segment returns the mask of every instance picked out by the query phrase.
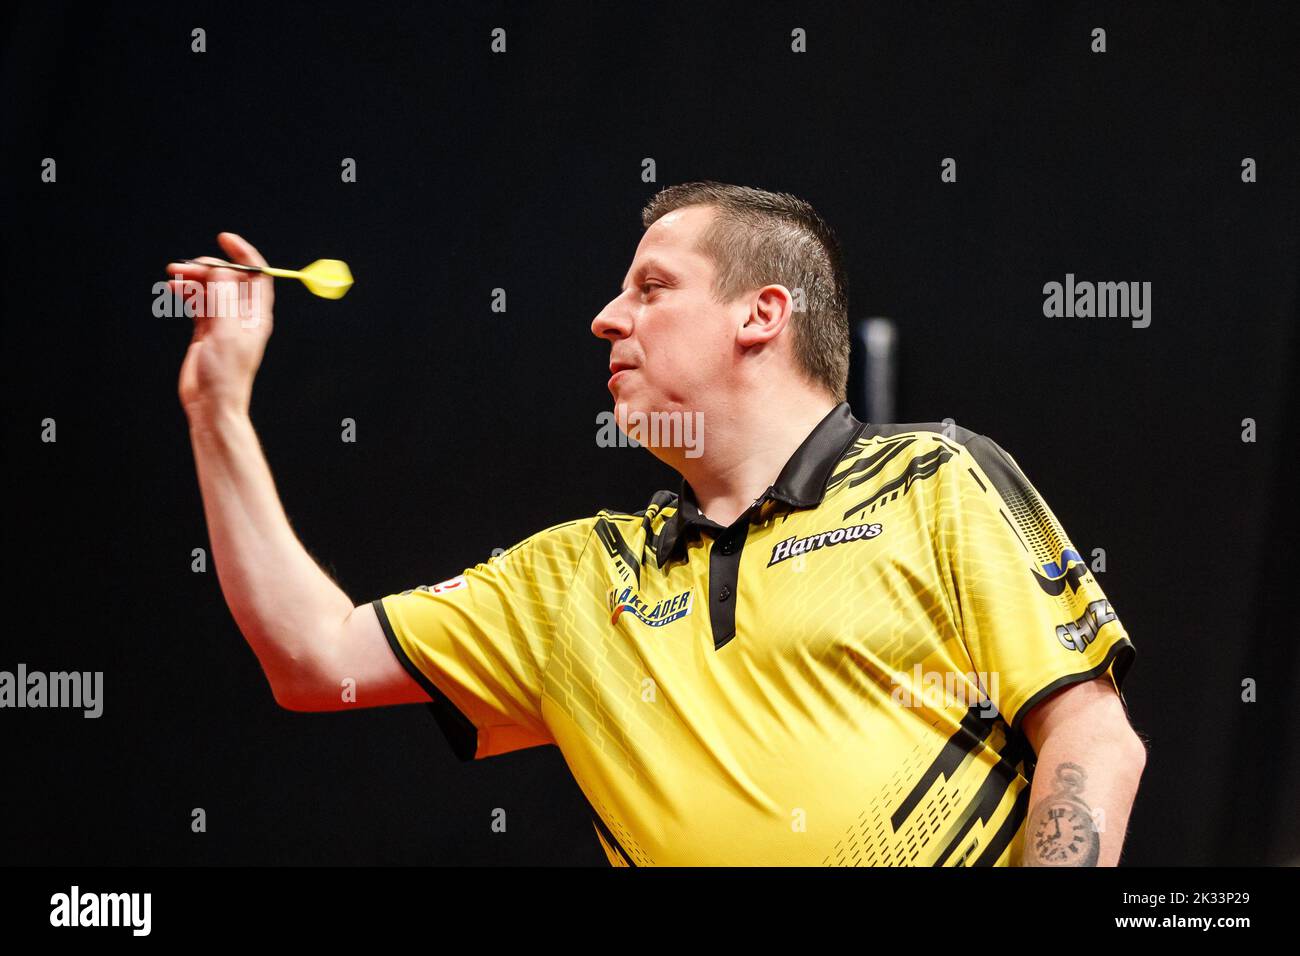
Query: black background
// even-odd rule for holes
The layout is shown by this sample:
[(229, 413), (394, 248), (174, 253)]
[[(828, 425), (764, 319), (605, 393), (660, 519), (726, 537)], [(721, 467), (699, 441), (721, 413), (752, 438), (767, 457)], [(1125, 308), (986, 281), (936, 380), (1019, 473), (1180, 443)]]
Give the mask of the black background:
[[(953, 420), (993, 438), (1015, 456), (1083, 553), (1106, 549), (1105, 589), (1138, 649), (1125, 696), (1151, 752), (1130, 825), (1124, 861), (1143, 864), (1280, 863), (1300, 857), (1300, 722), (1289, 700), (1300, 684), (1292, 613), (1295, 508), (1286, 450), (1297, 429), (1297, 25), (1286, 5), (1136, 5), (540, 4), (244, 6), (218, 3), (85, 9), (42, 3), (9, 13), (4, 42), (4, 470), (6, 615), (0, 669), (105, 671), (105, 715), (94, 721), (68, 710), (0, 711), (4, 774), (0, 859), (18, 863), (604, 863), (578, 788), (553, 746), (460, 765), (422, 706), (305, 715), (279, 710), (209, 571), (191, 573), (191, 549), (209, 546), (176, 380), (191, 321), (152, 317), (153, 286), (173, 258), (219, 253), (217, 231), (240, 231), (277, 266), (342, 257), (358, 278), (347, 298), (331, 303), (277, 282), (276, 325), (254, 392), (252, 417), (298, 536), (356, 603), (452, 575), (541, 528), (606, 507), (635, 510), (677, 478), (642, 450), (597, 448), (594, 417), (607, 407), (607, 346), (590, 335), (590, 320), (617, 291), (640, 237), (639, 208), (662, 185), (705, 178), (792, 192), (812, 202), (838, 231), (848, 257), (853, 318), (886, 314), (902, 327), (900, 421)], [(1042, 286), (1069, 273), (1091, 281), (1151, 281), (1152, 321), (1044, 318)], [(958, 183), (940, 183), (941, 158), (957, 158)], [(1259, 703), (1240, 703), (1242, 678), (1259, 681)], [(508, 30), (508, 54), (490, 53), (490, 30)], [(793, 28), (807, 29), (809, 53), (789, 52)], [(508, 809), (509, 833), (490, 832), (494, 807)], [(489, 311), (494, 287), (508, 290), (508, 313)], [(189, 832), (193, 807), (206, 808), (208, 832)], [(358, 182), (340, 182), (342, 158), (357, 159)], [(45, 156), (57, 159), (57, 184), (39, 181)], [(1108, 52), (1089, 52), (1095, 26), (1107, 29)], [(358, 442), (340, 442), (341, 419), (356, 419)], [(192, 28), (207, 30), (207, 53), (190, 52)], [(1258, 161), (1259, 182), (1240, 181), (1246, 156)], [(641, 181), (642, 158), (656, 159), (658, 183)], [(1244, 417), (1257, 420), (1259, 441), (1241, 442)], [(57, 443), (39, 440), (45, 417), (57, 421)]]

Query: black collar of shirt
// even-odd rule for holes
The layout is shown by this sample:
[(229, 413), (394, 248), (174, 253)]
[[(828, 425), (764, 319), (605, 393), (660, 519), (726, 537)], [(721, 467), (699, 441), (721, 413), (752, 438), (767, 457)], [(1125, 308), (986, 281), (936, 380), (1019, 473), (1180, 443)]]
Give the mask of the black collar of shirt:
[[(777, 500), (796, 508), (820, 506), (833, 468), (865, 425), (853, 416), (848, 402), (841, 402), (827, 414), (800, 445), (782, 469), (775, 481), (742, 517), (753, 516), (763, 501), (768, 499)], [(693, 527), (706, 528), (717, 533), (726, 530), (700, 513), (695, 495), (688, 482), (683, 478), (677, 500), (677, 510), (664, 524), (657, 552), (660, 566), (675, 558), (684, 556), (688, 536), (686, 532)]]

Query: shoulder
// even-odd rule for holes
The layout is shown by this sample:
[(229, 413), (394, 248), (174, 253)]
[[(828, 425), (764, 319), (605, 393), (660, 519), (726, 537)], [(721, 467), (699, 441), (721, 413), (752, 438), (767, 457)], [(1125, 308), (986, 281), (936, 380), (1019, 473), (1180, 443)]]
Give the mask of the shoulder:
[(489, 563), (509, 564), (519, 560), (550, 556), (561, 557), (567, 555), (572, 556), (584, 547), (599, 520), (599, 516), (591, 516), (560, 522), (533, 533), (503, 551), (495, 553)]
[(497, 552), (488, 563), (492, 565), (516, 565), (557, 560), (576, 561), (594, 537), (609, 546), (617, 546), (619, 537), (625, 541), (634, 541), (639, 530), (650, 536), (658, 535), (665, 521), (676, 511), (678, 495), (674, 491), (660, 490), (654, 493), (645, 507), (637, 511), (625, 511), (614, 508), (601, 508), (595, 514), (557, 523), (532, 534), (505, 550)]
[(982, 464), (985, 459), (999, 458), (1010, 460), (1010, 454), (997, 442), (987, 434), (959, 425), (950, 420), (939, 422), (886, 423), (867, 423), (859, 435), (855, 445), (888, 443), (895, 439), (910, 439), (928, 446), (946, 446), (952, 449), (968, 452)]
[(884, 466), (886, 462), (901, 461), (912, 479), (945, 472), (947, 463), (958, 463), (958, 472), (975, 474), (982, 484), (991, 483), (1000, 490), (1024, 486), (1027, 481), (1017, 462), (1005, 448), (986, 433), (949, 422), (867, 423), (846, 452), (841, 462), (842, 474)]
[(864, 453), (875, 453), (885, 449), (911, 448), (913, 453), (946, 448), (953, 455), (969, 454), (983, 465), (984, 459), (1011, 458), (1005, 449), (986, 434), (957, 424), (951, 420), (936, 422), (882, 423), (866, 423), (846, 452), (845, 459), (856, 457)]
[(634, 524), (648, 526), (656, 525), (661, 519), (669, 517), (676, 511), (678, 504), (678, 492), (666, 490), (656, 490), (644, 508), (636, 511), (626, 511), (610, 508), (601, 509), (592, 520), (598, 525), (601, 521), (623, 524)]
[(964, 446), (976, 439), (984, 438), (984, 434), (950, 421), (934, 422), (886, 423), (866, 423), (858, 437), (859, 441), (881, 440), (908, 437), (935, 442), (942, 440), (955, 445)]
[(665, 490), (656, 491), (645, 507), (637, 511), (625, 511), (614, 508), (601, 508), (593, 515), (558, 523), (532, 534), (499, 556), (504, 557), (518, 550), (536, 552), (581, 549), (593, 535), (598, 537), (607, 533), (607, 529), (616, 528), (626, 535), (630, 532), (629, 526), (656, 528), (677, 509), (677, 493)]

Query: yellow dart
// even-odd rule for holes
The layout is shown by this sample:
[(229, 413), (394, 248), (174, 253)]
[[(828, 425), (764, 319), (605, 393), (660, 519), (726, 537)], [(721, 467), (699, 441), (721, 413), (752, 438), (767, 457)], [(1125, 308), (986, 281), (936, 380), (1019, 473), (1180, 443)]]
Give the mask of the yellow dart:
[(262, 267), (223, 262), (205, 263), (192, 259), (181, 261), (249, 272), (258, 272), (276, 277), (299, 279), (312, 294), (329, 299), (339, 299), (350, 289), (354, 280), (346, 263), (340, 260), (326, 259), (316, 260), (299, 271), (268, 266)]

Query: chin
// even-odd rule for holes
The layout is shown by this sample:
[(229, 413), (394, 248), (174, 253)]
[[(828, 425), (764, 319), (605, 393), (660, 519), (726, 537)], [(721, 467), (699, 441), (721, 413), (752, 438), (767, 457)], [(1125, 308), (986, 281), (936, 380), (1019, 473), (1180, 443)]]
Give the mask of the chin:
[(629, 395), (624, 391), (620, 391), (614, 402), (614, 409), (616, 418), (621, 421), (630, 415), (635, 414), (649, 415), (662, 409), (650, 405), (634, 395)]
[(629, 415), (639, 410), (637, 406), (628, 402), (622, 395), (615, 398), (614, 405), (614, 410), (615, 420), (622, 424), (626, 424)]
[(614, 418), (621, 430), (630, 437), (634, 437), (635, 422), (641, 419), (642, 415), (645, 411), (637, 402), (628, 400), (621, 394), (614, 402)]

